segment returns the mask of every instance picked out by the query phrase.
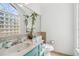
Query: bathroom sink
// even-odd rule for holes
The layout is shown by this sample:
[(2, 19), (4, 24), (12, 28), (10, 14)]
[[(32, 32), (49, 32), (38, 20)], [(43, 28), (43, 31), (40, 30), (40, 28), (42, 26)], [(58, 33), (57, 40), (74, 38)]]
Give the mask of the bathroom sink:
[(30, 42), (25, 42), (18, 44), (11, 47), (7, 49), (4, 49), (0, 50), (0, 54), (1, 53), (0, 55), (6, 55), (16, 54), (24, 50), (25, 49), (29, 48), (31, 44)]

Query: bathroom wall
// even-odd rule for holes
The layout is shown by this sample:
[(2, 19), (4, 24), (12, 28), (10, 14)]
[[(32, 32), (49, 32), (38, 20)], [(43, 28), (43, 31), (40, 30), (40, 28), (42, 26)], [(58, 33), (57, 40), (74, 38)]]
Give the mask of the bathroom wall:
[[(74, 11), (73, 6), (73, 4), (69, 4), (65, 3), (66, 4), (62, 3), (64, 4), (58, 3), (54, 3), (50, 4), (49, 3), (45, 4), (39, 4), (40, 6), (41, 20), (41, 31), (43, 31), (47, 33), (47, 35), (46, 39), (49, 40), (55, 40), (55, 51), (61, 52), (67, 54), (73, 55), (73, 38), (74, 40), (73, 35), (73, 21), (74, 17), (72, 16), (74, 16), (73, 11)], [(35, 6), (38, 6), (33, 9), (38, 9), (39, 8), (38, 4)], [(34, 8), (34, 6), (32, 3), (31, 6), (32, 8), (32, 4)]]
[(47, 40), (55, 40), (55, 49), (56, 51), (68, 54), (71, 54), (69, 55), (73, 54), (73, 4), (42, 4), (41, 10), (42, 9), (41, 11), (42, 15), (41, 19), (42, 17), (42, 31), (46, 31), (47, 33)]
[(26, 4), (27, 6), (28, 7), (39, 14), (41, 14), (40, 9), (41, 5), (40, 7), (40, 4), (36, 3), (29, 3), (31, 4)]

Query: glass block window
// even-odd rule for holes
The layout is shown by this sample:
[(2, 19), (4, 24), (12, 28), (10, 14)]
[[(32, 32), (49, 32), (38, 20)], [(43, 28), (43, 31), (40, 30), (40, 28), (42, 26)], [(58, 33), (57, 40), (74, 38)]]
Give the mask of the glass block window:
[(7, 34), (11, 34), (9, 35), (14, 34), (16, 34), (16, 31), (18, 35), (19, 34), (19, 29), (18, 32), (16, 27), (18, 26), (18, 30), (19, 28), (19, 21), (18, 14), (17, 10), (8, 3), (0, 3), (0, 35)]
[(0, 3), (0, 9), (2, 9), (8, 12), (13, 14), (18, 15), (18, 14), (17, 10), (8, 3)]

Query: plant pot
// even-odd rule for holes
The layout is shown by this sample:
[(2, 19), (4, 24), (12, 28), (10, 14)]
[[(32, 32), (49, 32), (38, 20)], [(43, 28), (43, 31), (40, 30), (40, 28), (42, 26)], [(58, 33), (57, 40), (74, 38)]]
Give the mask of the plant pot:
[(33, 35), (29, 34), (28, 34), (28, 39), (31, 39), (32, 41)]

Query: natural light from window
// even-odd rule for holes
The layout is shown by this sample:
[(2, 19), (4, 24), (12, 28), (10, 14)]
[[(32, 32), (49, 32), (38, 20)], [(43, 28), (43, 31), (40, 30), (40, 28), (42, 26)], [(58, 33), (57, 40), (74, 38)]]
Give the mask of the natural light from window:
[(0, 9), (2, 9), (10, 13), (12, 13), (16, 15), (18, 14), (17, 10), (8, 3), (0, 3)]

